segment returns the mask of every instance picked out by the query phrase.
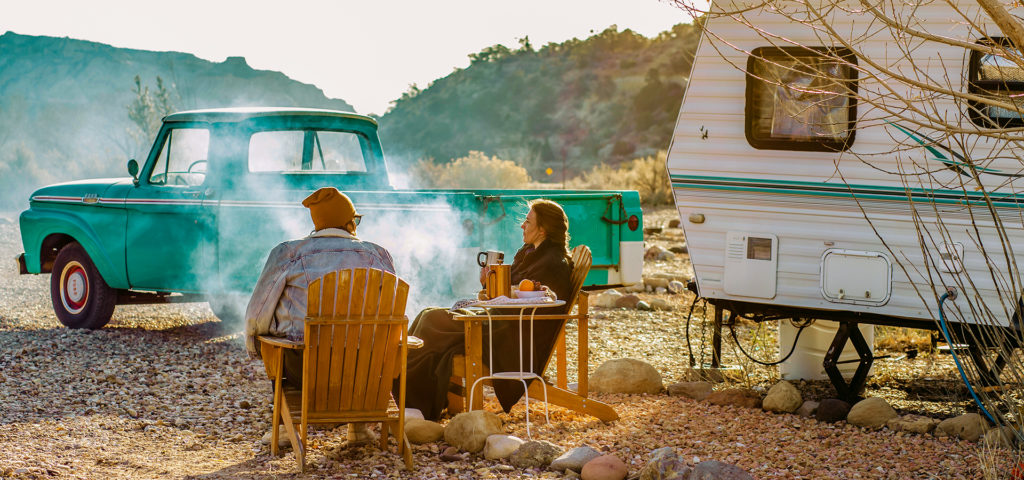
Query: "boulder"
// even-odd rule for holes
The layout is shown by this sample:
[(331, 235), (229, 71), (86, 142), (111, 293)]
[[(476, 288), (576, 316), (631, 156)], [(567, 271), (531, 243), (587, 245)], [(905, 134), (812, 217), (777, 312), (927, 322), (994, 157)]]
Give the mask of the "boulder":
[(502, 434), (495, 434), (487, 437), (483, 452), (486, 459), (491, 460), (495, 460), (507, 458), (521, 446), (525, 442), (521, 439), (514, 436)]
[(677, 294), (681, 293), (686, 290), (686, 285), (682, 282), (678, 280), (674, 280), (669, 283), (667, 288), (669, 292), (673, 294)]
[(782, 380), (769, 389), (762, 403), (763, 410), (779, 413), (793, 413), (802, 405), (803, 401), (800, 391), (788, 381)]
[(699, 463), (694, 466), (691, 474), (688, 480), (754, 480), (754, 477), (740, 467), (730, 464), (713, 460), (708, 460)]
[(631, 294), (619, 296), (615, 300), (615, 307), (622, 308), (627, 308), (631, 309), (636, 307), (637, 303), (640, 303), (640, 299), (637, 295)]
[(890, 419), (885, 425), (891, 430), (922, 434), (931, 433), (935, 428), (939, 422), (939, 420), (928, 417), (917, 415), (905, 415)]
[(411, 419), (406, 421), (405, 426), (405, 433), (411, 443), (419, 444), (435, 442), (441, 439), (444, 435), (445, 427), (435, 422), (419, 419)]
[(601, 393), (647, 393), (652, 394), (659, 393), (663, 388), (661, 375), (653, 366), (640, 360), (629, 358), (609, 360), (600, 365), (589, 378), (590, 390)]
[(584, 465), (581, 470), (581, 480), (623, 480), (628, 473), (628, 468), (623, 461), (613, 454), (607, 454), (595, 458)]
[(653, 298), (649, 303), (651, 308), (655, 310), (671, 310), (672, 308), (671, 304), (667, 301), (663, 299), (659, 298)]
[(661, 255), (667, 251), (661, 247), (657, 245), (653, 245), (646, 250), (644, 256), (644, 260), (659, 260)]
[(591, 460), (600, 456), (602, 454), (590, 446), (581, 446), (569, 450), (552, 461), (549, 466), (550, 470), (562, 472), (568, 471), (580, 472), (584, 465)]
[(491, 435), (503, 433), (501, 420), (497, 415), (483, 410), (459, 413), (449, 421), (444, 430), (444, 439), (446, 443), (459, 449), (473, 453), (480, 452), (484, 447), (487, 437)]
[(660, 287), (667, 288), (671, 278), (668, 278), (660, 276), (648, 276), (642, 278), (645, 285), (652, 288), (656, 288)]
[(1017, 443), (1017, 437), (1013, 428), (1006, 426), (1005, 426), (989, 430), (984, 436), (983, 441), (984, 446), (989, 449), (996, 448), (1013, 449)]
[(623, 294), (615, 290), (609, 290), (596, 295), (592, 301), (594, 305), (607, 308), (614, 308), (617, 300)]
[(951, 436), (970, 441), (976, 441), (988, 430), (989, 426), (986, 420), (980, 415), (976, 413), (968, 413), (956, 417), (945, 419), (936, 426), (935, 431), (935, 436)]
[(872, 397), (860, 401), (853, 405), (847, 416), (847, 422), (853, 425), (873, 429), (878, 429), (884, 427), (889, 420), (898, 416), (898, 414), (883, 398)]
[(679, 382), (668, 386), (668, 394), (674, 396), (683, 396), (697, 400), (704, 400), (712, 391), (713, 386), (710, 382), (702, 381), (694, 381), (690, 382)]
[(691, 469), (684, 458), (680, 457), (678, 453), (671, 447), (663, 447), (653, 451), (650, 456), (650, 460), (642, 468), (639, 474), (639, 480), (684, 480), (688, 479), (691, 473)]
[(819, 406), (819, 402), (817, 401), (808, 400), (803, 402), (796, 412), (797, 415), (804, 417), (813, 418)]
[(761, 408), (761, 399), (759, 394), (753, 390), (742, 388), (730, 388), (722, 390), (716, 391), (709, 394), (706, 401), (715, 405), (725, 406), (729, 405), (747, 408)]
[(848, 402), (838, 399), (826, 399), (821, 401), (815, 413), (815, 417), (818, 421), (830, 423), (841, 421), (846, 419), (851, 407)]
[(532, 440), (524, 443), (508, 457), (510, 464), (516, 467), (524, 469), (529, 468), (546, 468), (558, 457), (563, 453), (560, 447), (548, 441), (540, 440)]

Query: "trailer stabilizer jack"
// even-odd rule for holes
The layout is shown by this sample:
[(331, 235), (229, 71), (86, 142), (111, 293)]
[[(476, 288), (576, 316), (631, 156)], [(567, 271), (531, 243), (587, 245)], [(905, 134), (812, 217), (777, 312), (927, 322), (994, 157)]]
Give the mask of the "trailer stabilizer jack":
[[(838, 397), (852, 404), (856, 402), (865, 385), (866, 380), (874, 359), (871, 349), (867, 344), (861, 332), (856, 323), (846, 322), (840, 322), (834, 338), (824, 358), (823, 363), (824, 368), (838, 394)], [(859, 356), (859, 365), (848, 384), (837, 367), (837, 362), (848, 340), (851, 341)]]

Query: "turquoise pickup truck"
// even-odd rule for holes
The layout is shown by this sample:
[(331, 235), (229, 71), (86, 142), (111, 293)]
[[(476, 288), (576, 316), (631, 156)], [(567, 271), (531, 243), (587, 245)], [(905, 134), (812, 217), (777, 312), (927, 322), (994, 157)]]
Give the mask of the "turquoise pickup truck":
[(51, 298), (58, 319), (70, 328), (100, 328), (108, 322), (117, 304), (208, 301), (221, 320), (238, 319), (270, 250), (281, 241), (308, 235), (313, 226), (300, 200), (319, 187), (334, 186), (351, 196), (363, 218), (358, 235), (391, 250), (399, 274), (411, 281), (411, 305), (441, 304), (478, 289), (476, 259), (480, 250), (501, 250), (510, 255), (521, 245), (520, 225), (530, 198), (549, 198), (562, 204), (570, 219), (571, 245), (586, 244), (592, 249), (594, 265), (585, 283), (589, 285), (633, 284), (642, 280), (642, 213), (636, 191), (502, 190), (405, 190), (392, 187), (374, 119), (350, 113), (311, 109), (247, 108), (179, 112), (166, 117), (145, 164), (128, 161), (130, 177), (69, 182), (45, 187), (31, 194), (30, 207), (19, 216), (24, 252), (17, 257), (21, 274), (51, 273)]

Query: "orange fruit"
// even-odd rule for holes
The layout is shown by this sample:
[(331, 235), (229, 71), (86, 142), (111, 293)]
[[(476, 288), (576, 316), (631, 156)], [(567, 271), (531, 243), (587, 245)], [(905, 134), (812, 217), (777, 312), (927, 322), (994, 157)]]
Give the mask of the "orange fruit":
[(534, 283), (532, 280), (524, 279), (519, 283), (518, 288), (519, 291), (534, 291)]

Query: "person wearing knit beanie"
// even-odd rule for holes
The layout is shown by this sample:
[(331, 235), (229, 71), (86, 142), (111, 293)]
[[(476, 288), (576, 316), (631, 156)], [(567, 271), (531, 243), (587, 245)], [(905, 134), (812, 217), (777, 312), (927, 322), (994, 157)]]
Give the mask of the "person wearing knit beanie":
[(349, 197), (334, 187), (322, 187), (303, 200), (302, 205), (308, 208), (316, 231), (328, 228), (342, 228), (354, 234), (358, 220), (361, 216), (357, 212), (353, 203)]

